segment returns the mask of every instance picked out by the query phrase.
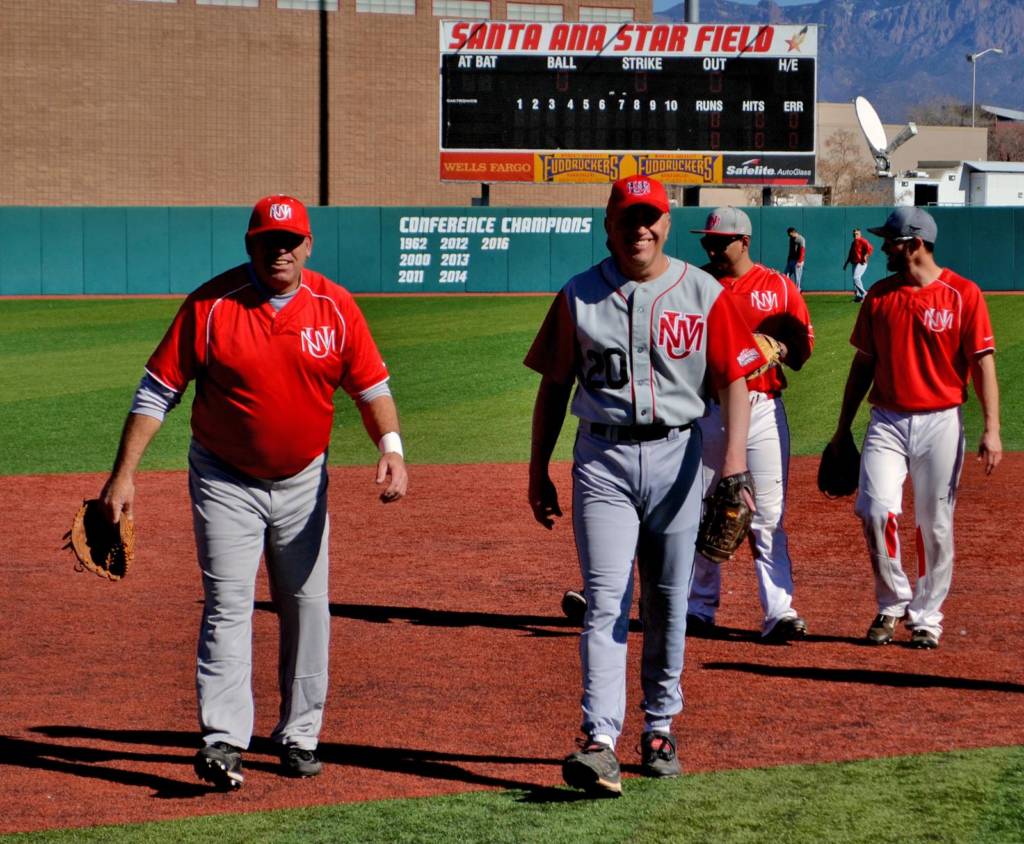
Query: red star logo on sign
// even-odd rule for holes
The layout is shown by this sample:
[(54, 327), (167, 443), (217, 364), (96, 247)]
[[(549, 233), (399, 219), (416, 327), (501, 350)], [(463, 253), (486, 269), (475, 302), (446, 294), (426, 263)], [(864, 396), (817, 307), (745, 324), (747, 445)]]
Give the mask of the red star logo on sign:
[(805, 39), (809, 28), (805, 26), (795, 35), (791, 38), (786, 40), (789, 50), (799, 52), (803, 42)]

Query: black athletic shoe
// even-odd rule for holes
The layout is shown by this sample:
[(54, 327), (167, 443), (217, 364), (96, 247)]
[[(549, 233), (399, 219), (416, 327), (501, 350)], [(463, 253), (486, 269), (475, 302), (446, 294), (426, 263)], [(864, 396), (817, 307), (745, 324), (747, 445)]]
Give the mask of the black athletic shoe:
[(866, 638), (868, 642), (874, 645), (886, 645), (894, 639), (896, 625), (899, 619), (895, 616), (886, 614), (878, 614), (867, 631)]
[(793, 617), (779, 620), (770, 631), (762, 637), (762, 642), (775, 643), (782, 643), (802, 639), (807, 635), (807, 626), (805, 620), (799, 617)]
[(318, 758), (313, 750), (304, 749), (294, 745), (288, 745), (281, 751), (281, 761), (284, 772), (288, 776), (304, 778), (318, 776), (322, 770), (322, 763)]
[(666, 778), (677, 777), (682, 773), (676, 751), (676, 740), (672, 733), (661, 731), (642, 732), (641, 743), (642, 773), (646, 776), (657, 778)]
[(918, 649), (934, 649), (939, 647), (939, 638), (933, 633), (925, 629), (915, 629), (912, 633), (910, 641), (910, 647)]
[(581, 591), (567, 590), (563, 595), (561, 602), (561, 608), (563, 613), (574, 625), (582, 627), (587, 607), (587, 600)]
[(713, 620), (709, 620), (697, 615), (688, 613), (686, 616), (686, 635), (697, 638), (713, 639), (718, 637), (718, 632), (716, 624)]
[(572, 787), (581, 789), (594, 797), (617, 797), (622, 793), (620, 766), (614, 750), (610, 746), (587, 739), (581, 741), (581, 749), (567, 756), (563, 762), (562, 772), (565, 783)]
[(194, 762), (194, 769), (200, 779), (211, 784), (218, 789), (226, 791), (240, 788), (244, 781), (242, 769), (242, 754), (241, 749), (225, 742), (215, 742), (204, 747), (197, 752)]

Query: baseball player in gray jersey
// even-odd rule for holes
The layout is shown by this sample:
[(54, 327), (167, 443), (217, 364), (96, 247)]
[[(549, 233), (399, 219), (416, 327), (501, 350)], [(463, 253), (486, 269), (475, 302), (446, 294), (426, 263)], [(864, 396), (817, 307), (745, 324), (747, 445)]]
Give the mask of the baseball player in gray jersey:
[(580, 642), (583, 682), (581, 747), (562, 762), (565, 782), (595, 795), (621, 794), (620, 768), (615, 749), (625, 718), (627, 636), (636, 558), (641, 586), (643, 726), (641, 745), (642, 771), (647, 776), (670, 777), (681, 773), (671, 721), (684, 708), (680, 684), (683, 663), (686, 612), (701, 505), (701, 436), (693, 423), (704, 414), (709, 387), (721, 402), (727, 440), (722, 472), (726, 476), (746, 471), (745, 447), (750, 410), (744, 376), (764, 362), (753, 338), (720, 284), (707, 273), (663, 253), (672, 222), (664, 186), (649, 177), (635, 176), (614, 183), (604, 219), (611, 257), (572, 278), (558, 294), (524, 362), (542, 375), (534, 410), (528, 497), (536, 521), (550, 529), (561, 510), (548, 465), (572, 395), (572, 413), (579, 418), (573, 465), (573, 525), (587, 606)]

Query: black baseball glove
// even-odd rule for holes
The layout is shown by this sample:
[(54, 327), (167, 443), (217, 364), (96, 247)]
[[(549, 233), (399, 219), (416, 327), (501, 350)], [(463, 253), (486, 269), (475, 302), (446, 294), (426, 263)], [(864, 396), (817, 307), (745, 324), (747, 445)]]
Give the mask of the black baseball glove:
[(705, 499), (704, 513), (698, 533), (697, 551), (715, 563), (723, 563), (732, 557), (750, 529), (753, 513), (741, 494), (745, 489), (753, 500), (755, 493), (753, 478), (749, 472), (743, 472), (722, 478), (711, 495)]
[(847, 432), (835, 445), (831, 441), (824, 447), (818, 469), (817, 482), (819, 490), (830, 498), (838, 498), (851, 495), (856, 491), (859, 483), (860, 455), (851, 433)]

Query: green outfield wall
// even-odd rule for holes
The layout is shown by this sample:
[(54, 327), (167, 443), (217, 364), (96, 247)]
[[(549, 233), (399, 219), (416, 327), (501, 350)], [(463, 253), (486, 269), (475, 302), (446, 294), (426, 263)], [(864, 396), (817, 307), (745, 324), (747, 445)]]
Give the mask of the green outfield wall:
[[(315, 241), (310, 266), (357, 292), (555, 292), (569, 276), (605, 256), (602, 208), (327, 207), (310, 209)], [(237, 207), (0, 207), (0, 295), (184, 294), (212, 276), (246, 259), (243, 236), (250, 209)], [(851, 291), (851, 270), (842, 271), (852, 229), (881, 224), (890, 209), (873, 207), (815, 208), (749, 207), (754, 229), (752, 252), (757, 261), (782, 269), (788, 244), (786, 229), (793, 225), (806, 237), (808, 249), (803, 284), (806, 291)], [(1024, 208), (942, 208), (930, 209), (939, 224), (938, 260), (990, 290), (1024, 290)], [(708, 208), (676, 208), (667, 252), (699, 264), (704, 256), (690, 228), (702, 227)], [(869, 237), (877, 248), (865, 279), (870, 283), (886, 274), (879, 238)]]

